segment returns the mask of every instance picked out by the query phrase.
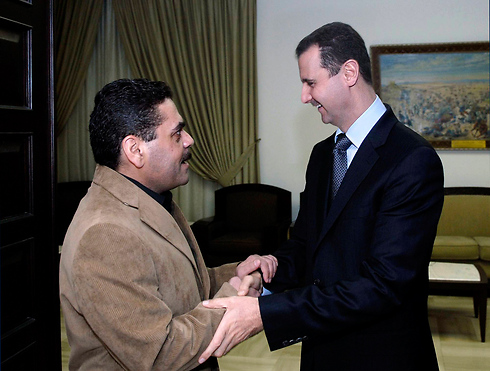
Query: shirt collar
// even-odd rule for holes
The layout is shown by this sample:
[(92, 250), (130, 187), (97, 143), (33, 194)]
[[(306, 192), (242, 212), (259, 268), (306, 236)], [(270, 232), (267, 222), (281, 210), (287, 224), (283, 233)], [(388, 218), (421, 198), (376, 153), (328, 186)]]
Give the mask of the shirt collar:
[(134, 179), (123, 174), (122, 175), (124, 176), (129, 180), (132, 182), (151, 197), (157, 202), (161, 205), (170, 213), (171, 213), (172, 209), (172, 194), (170, 191), (166, 191), (160, 194), (159, 194), (148, 188), (139, 182)]
[[(376, 98), (370, 106), (351, 126), (346, 133), (346, 135), (355, 147), (359, 148), (363, 141), (374, 126), (386, 110), (386, 108), (378, 96), (376, 94)], [(338, 128), (335, 135), (335, 141), (337, 140), (337, 136), (343, 132)]]

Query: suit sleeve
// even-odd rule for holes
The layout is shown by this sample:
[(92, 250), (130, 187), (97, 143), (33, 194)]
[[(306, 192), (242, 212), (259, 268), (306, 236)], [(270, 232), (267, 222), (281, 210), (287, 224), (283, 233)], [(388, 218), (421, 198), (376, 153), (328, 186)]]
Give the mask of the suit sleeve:
[[(288, 345), (287, 339), (296, 339), (334, 336), (343, 331), (376, 321), (397, 308), (409, 298), (425, 300), (424, 291), (427, 279), (427, 265), (429, 261), (443, 198), (443, 180), (442, 167), (436, 153), (429, 147), (420, 146), (416, 148), (397, 164), (382, 184), (378, 196), (379, 206), (371, 220), (343, 220), (344, 241), (350, 241), (352, 247), (356, 243), (365, 244), (364, 255), (359, 263), (359, 273), (354, 279), (340, 280), (326, 286), (310, 285), (271, 296), (261, 297), (259, 301), (264, 328), (271, 351)], [(333, 238), (336, 249), (342, 249), (342, 239), (338, 236)], [(416, 294), (415, 290), (421, 290), (420, 294)]]
[[(178, 314), (169, 307), (161, 293), (166, 285), (182, 285), (182, 308), (190, 306), (185, 300), (197, 301), (186, 295), (185, 285), (196, 285), (192, 277), (184, 275), (181, 282), (174, 282), (175, 277), (168, 277), (168, 282), (159, 282), (156, 274), (153, 260), (144, 247), (144, 243), (134, 233), (122, 227), (111, 224), (99, 224), (90, 228), (82, 238), (73, 267), (74, 286), (79, 302), (80, 310), (91, 329), (114, 358), (124, 369), (141, 371), (148, 370), (189, 370), (198, 366), (198, 358), (210, 342), (224, 312), (205, 308), (199, 303), (190, 311)], [(236, 295), (236, 291), (229, 284), (224, 283), (217, 292), (216, 296), (227, 296)]]

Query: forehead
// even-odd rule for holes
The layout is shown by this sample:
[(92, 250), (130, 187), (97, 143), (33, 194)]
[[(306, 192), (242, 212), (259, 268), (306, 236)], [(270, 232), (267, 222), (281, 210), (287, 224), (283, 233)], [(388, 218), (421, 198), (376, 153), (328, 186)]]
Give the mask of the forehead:
[(179, 123), (184, 122), (174, 102), (170, 99), (166, 99), (163, 103), (159, 104), (157, 108), (163, 120), (162, 124), (166, 126), (172, 127)]
[(316, 74), (322, 70), (326, 70), (321, 67), (320, 52), (318, 45), (312, 45), (304, 52), (300, 55), (298, 59), (298, 63), (300, 75), (301, 80), (309, 79), (312, 78), (312, 75)]

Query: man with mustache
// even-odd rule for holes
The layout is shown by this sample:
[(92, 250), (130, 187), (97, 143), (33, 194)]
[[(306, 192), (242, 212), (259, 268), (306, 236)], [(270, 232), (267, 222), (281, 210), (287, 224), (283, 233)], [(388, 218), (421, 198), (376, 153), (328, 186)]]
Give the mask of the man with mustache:
[(194, 140), (184, 129), (185, 125), (173, 101), (170, 88), (163, 82), (140, 79), (121, 79), (106, 85), (97, 95), (89, 126), (91, 145), (97, 165), (92, 184), (79, 206), (65, 237), (60, 266), (60, 296), (71, 351), (70, 370), (217, 370), (216, 358), (200, 366), (197, 359), (210, 342), (224, 312), (203, 308), (201, 301), (211, 298), (246, 294), (258, 296), (262, 288), (260, 268), (265, 280), (269, 281), (277, 266), (276, 258), (252, 256), (239, 265), (229, 264), (211, 269), (206, 268), (197, 243), (184, 216), (172, 199), (171, 189), (187, 183), (190, 153)]

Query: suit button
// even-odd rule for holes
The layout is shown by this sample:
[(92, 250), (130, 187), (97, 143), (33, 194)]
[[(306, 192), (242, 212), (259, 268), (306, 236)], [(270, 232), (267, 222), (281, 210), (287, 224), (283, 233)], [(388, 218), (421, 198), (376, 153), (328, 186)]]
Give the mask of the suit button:
[(321, 282), (320, 279), (316, 279), (313, 281), (313, 285), (317, 286), (320, 285)]

